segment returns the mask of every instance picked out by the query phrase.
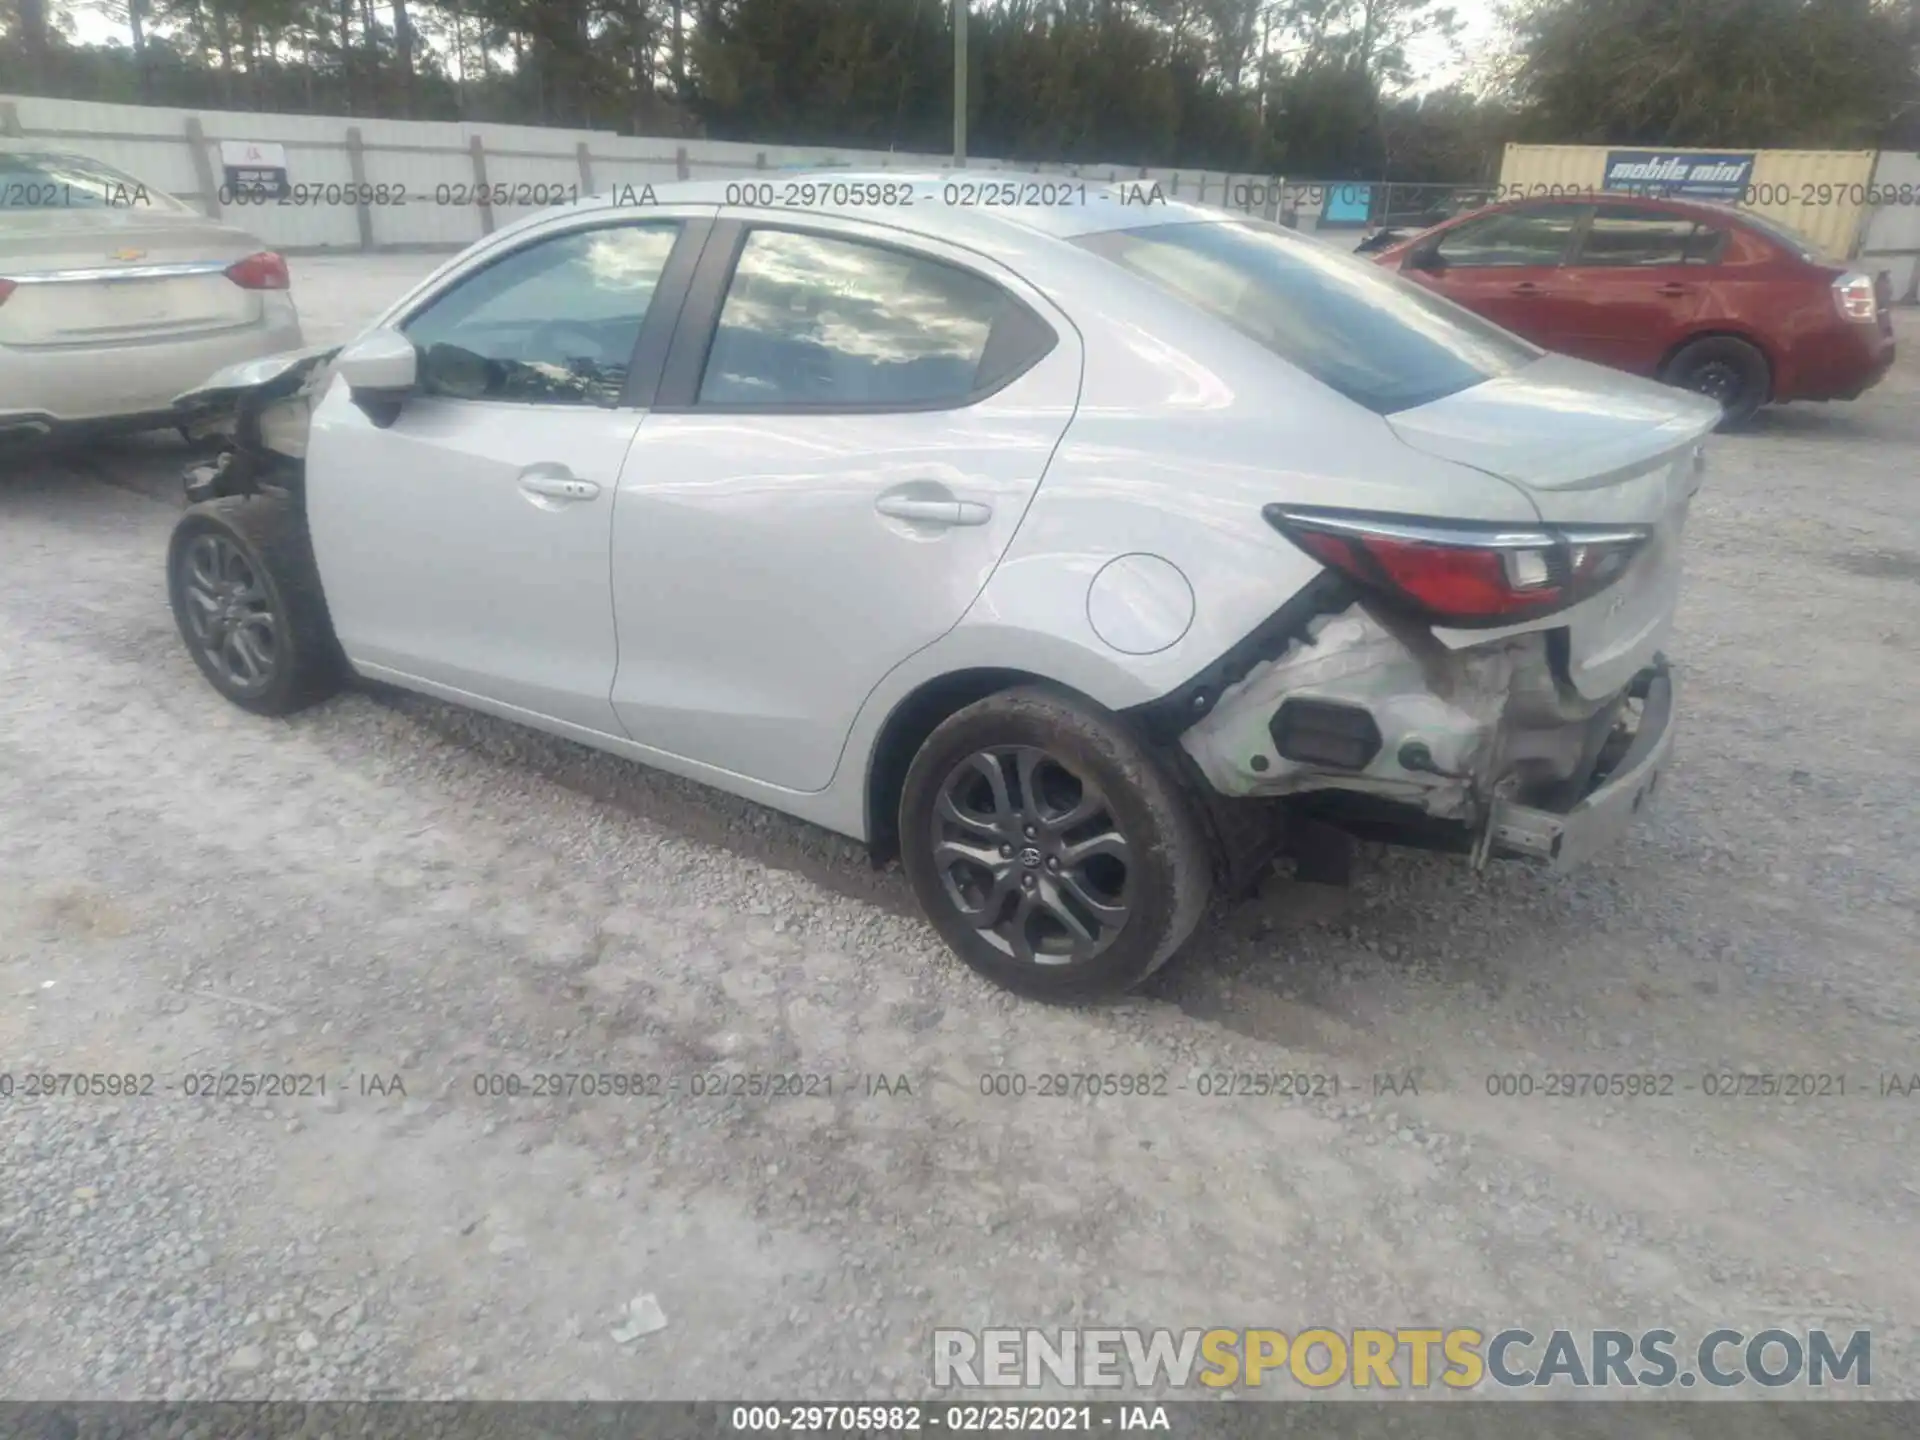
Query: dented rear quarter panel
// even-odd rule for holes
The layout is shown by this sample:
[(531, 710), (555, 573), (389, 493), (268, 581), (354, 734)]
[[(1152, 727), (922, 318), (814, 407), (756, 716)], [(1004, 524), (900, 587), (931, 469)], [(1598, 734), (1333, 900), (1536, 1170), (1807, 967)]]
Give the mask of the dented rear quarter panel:
[[(1226, 326), (1169, 299), (1114, 267), (1112, 288), (1126, 291), (1072, 309), (1083, 332), (1086, 369), (1080, 405), (1012, 544), (961, 625), (934, 648), (945, 653), (1020, 653), (1029, 644), (1089, 657), (1067, 681), (1113, 709), (1141, 704), (1180, 686), (1260, 625), (1325, 568), (1267, 525), (1261, 510), (1275, 501), (1531, 524), (1538, 516), (1523, 490), (1498, 476), (1406, 447), (1383, 418), (1345, 399)], [(1151, 654), (1124, 655), (1103, 641), (1088, 617), (1088, 588), (1110, 560), (1136, 554), (1157, 556), (1178, 568), (1193, 593), (1192, 620), (1176, 640)]]

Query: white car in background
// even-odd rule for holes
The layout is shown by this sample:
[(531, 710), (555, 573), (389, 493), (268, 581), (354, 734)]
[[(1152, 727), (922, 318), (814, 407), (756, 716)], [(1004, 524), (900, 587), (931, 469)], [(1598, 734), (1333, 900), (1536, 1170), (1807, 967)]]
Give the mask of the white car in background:
[(96, 427), (131, 429), (170, 424), (173, 398), (231, 364), (300, 347), (302, 339), (284, 260), (242, 230), (214, 222), (156, 187), (95, 160), (18, 139), (0, 141), (0, 442)]
[(929, 918), (960, 957), (1005, 987), (1056, 1001), (1124, 991), (1173, 955), (1216, 895), (1255, 884), (1280, 844), (1310, 866), (1349, 833), (1568, 865), (1621, 838), (1657, 784), (1673, 737), (1674, 689), (1661, 651), (1679, 592), (1681, 535), (1719, 407), (1698, 396), (1541, 350), (1371, 264), (1265, 224), (1074, 182), (836, 174), (827, 182), (663, 185), (644, 206), (583, 202), (509, 226), (438, 269), (346, 348), (238, 367), (182, 401), (183, 425), (226, 413), (238, 446), (195, 472), (168, 557), (171, 600), (186, 647), (213, 686), (242, 708), (277, 716), (322, 699), (355, 674), (476, 708), (716, 786), (867, 842), (879, 861), (898, 856)]

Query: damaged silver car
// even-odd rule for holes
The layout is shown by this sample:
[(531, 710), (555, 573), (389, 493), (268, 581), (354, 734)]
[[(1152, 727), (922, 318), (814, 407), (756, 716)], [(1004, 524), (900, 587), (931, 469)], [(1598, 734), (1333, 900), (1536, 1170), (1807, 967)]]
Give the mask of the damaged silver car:
[(1673, 738), (1674, 684), (1662, 652), (1678, 598), (1682, 533), (1719, 409), (1705, 399), (1544, 352), (1377, 268), (1286, 231), (1116, 185), (1048, 204), (1043, 177), (983, 206), (945, 176), (837, 176), (806, 211), (743, 208), (721, 182), (659, 187), (645, 208), (595, 200), (529, 217), (446, 263), (348, 345), (230, 370), (178, 403), (183, 425), (228, 437), (220, 459), (195, 468), (168, 562), (171, 598), (187, 648), (216, 690), (258, 714), (286, 714), (361, 676), (471, 707), (718, 787), (866, 842), (879, 864), (898, 859), (929, 918), (960, 958), (1001, 985), (1048, 1000), (1077, 1000), (1132, 988), (1181, 948), (1213, 900), (1247, 893), (1287, 855), (1300, 873), (1338, 879), (1353, 835), (1566, 867), (1621, 839), (1658, 786)]

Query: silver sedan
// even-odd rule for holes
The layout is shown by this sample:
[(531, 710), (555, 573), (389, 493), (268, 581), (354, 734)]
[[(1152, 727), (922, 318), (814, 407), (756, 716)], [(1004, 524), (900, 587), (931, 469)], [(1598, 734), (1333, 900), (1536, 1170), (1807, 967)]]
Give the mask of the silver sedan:
[(1538, 349), (1390, 273), (1274, 226), (1168, 201), (1146, 184), (885, 174), (681, 185), (544, 212), (449, 260), (344, 349), (238, 368), (181, 400), (187, 423), (229, 423), (236, 447), (195, 472), (169, 557), (170, 594), (185, 644), (219, 693), (256, 713), (289, 714), (358, 675), (489, 712), (774, 806), (898, 857), (931, 921), (963, 960), (1013, 991), (1072, 1001), (1137, 985), (1185, 943), (1215, 894), (1245, 892), (1284, 848), (1302, 870), (1337, 879), (1347, 834), (1569, 865), (1620, 839), (1658, 782), (1673, 738), (1674, 689), (1662, 651), (1679, 593), (1681, 536), (1719, 408), (1698, 396)]
[(38, 148), (34, 141), (0, 140), (0, 440), (83, 427), (172, 424), (171, 399), (228, 365), (300, 346), (302, 338), (284, 260), (246, 232), (210, 220), (158, 188), (90, 158)]

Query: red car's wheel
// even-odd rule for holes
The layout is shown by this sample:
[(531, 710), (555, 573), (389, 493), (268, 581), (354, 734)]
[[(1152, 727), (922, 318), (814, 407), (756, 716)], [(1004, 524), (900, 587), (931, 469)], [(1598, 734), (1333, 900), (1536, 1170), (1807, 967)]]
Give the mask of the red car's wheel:
[(1724, 415), (1722, 426), (1737, 425), (1749, 419), (1769, 397), (1771, 371), (1764, 355), (1750, 343), (1730, 336), (1714, 336), (1696, 340), (1682, 347), (1670, 360), (1662, 373), (1666, 383), (1708, 396), (1720, 404)]

